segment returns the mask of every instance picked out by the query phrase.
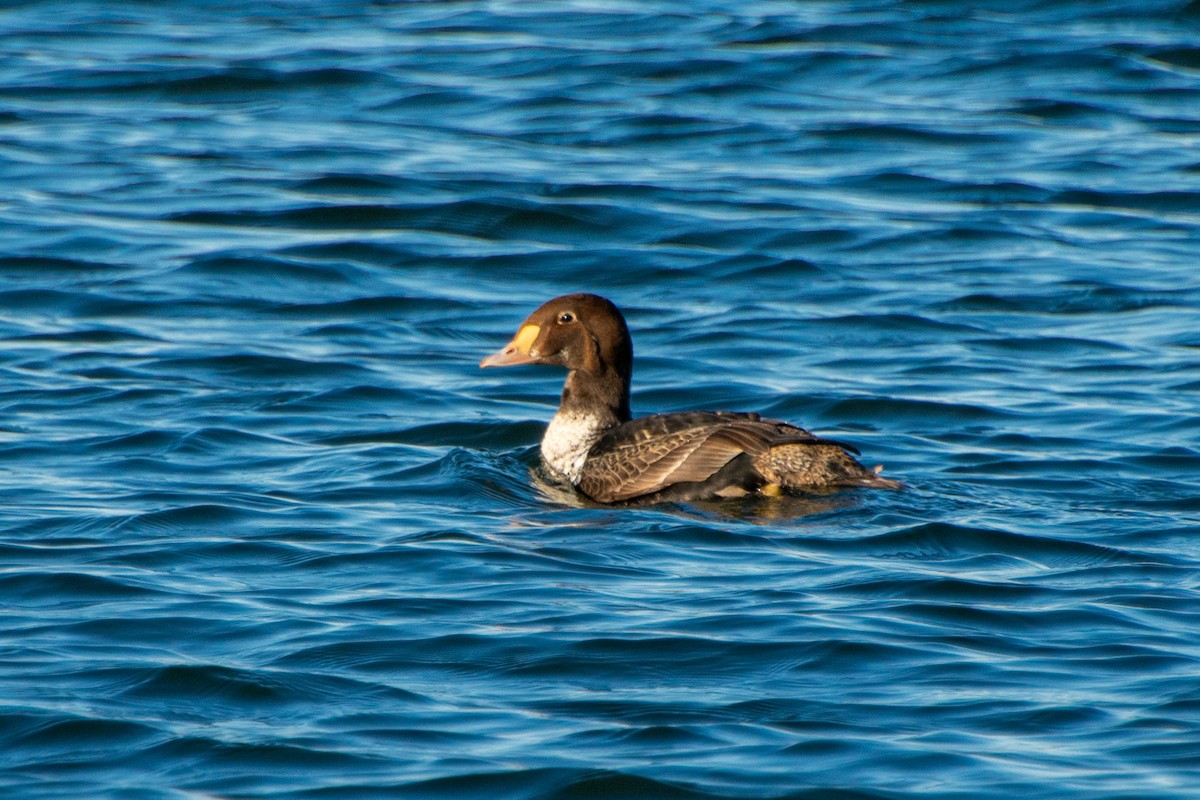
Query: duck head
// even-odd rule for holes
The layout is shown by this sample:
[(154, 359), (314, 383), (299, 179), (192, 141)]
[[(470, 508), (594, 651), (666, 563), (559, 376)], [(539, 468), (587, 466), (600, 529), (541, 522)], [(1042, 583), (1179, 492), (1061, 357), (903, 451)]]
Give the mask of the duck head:
[(480, 364), (483, 368), (532, 364), (554, 365), (596, 376), (613, 373), (628, 380), (632, 358), (632, 348), (628, 329), (622, 314), (610, 301), (597, 295), (580, 293), (560, 296), (546, 302), (527, 317), (511, 340), (505, 347), (483, 359)]
[(612, 302), (597, 295), (580, 293), (560, 296), (546, 302), (526, 318), (512, 339), (505, 347), (483, 359), (480, 364), (483, 368), (537, 364), (565, 367), (569, 372), (564, 387), (560, 412), (579, 413), (620, 421), (630, 419), (629, 390), (632, 367), (632, 347), (628, 329), (622, 314)]

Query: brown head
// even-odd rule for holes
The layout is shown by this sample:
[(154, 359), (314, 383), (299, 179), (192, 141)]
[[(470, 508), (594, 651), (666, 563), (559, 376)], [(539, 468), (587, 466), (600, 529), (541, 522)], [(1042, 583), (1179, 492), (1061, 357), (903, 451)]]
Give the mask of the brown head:
[(624, 317), (612, 302), (597, 295), (580, 293), (560, 296), (545, 303), (526, 318), (508, 345), (483, 359), (480, 367), (513, 366), (527, 364), (544, 364), (564, 367), (570, 371), (563, 393), (563, 405), (600, 403), (607, 407), (622, 421), (629, 419), (629, 387), (632, 365), (632, 345)]

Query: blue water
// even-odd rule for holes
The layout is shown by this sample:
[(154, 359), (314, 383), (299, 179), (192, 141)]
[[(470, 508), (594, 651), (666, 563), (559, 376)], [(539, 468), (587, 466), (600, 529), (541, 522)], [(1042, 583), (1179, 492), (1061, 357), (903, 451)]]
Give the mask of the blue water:
[[(690, 0), (165, 3), (8, 2), (0, 13), (0, 793), (6, 798), (554, 798), (983, 799), (1200, 799), (1200, 4), (1178, 1), (1037, 2)], [(632, 509), (594, 508), (536, 476), (537, 443), (563, 379), (554, 369), (477, 370), (539, 302), (569, 290), (604, 293), (625, 309), (636, 339), (635, 414), (702, 408), (759, 411), (856, 444), (909, 490)]]

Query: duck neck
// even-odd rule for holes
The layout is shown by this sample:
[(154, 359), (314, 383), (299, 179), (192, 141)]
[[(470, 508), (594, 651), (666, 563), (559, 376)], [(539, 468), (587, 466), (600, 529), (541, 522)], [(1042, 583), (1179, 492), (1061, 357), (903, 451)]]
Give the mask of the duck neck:
[(607, 430), (631, 419), (630, 404), (630, 379), (628, 374), (623, 374), (615, 368), (608, 367), (597, 373), (576, 369), (569, 372), (563, 387), (558, 413), (578, 417), (591, 417)]
[(578, 483), (584, 462), (591, 447), (608, 431), (631, 419), (630, 404), (629, 375), (613, 372), (598, 375), (580, 370), (571, 370), (566, 378), (559, 409), (550, 422), (541, 445), (543, 459), (551, 470), (565, 477), (572, 483)]

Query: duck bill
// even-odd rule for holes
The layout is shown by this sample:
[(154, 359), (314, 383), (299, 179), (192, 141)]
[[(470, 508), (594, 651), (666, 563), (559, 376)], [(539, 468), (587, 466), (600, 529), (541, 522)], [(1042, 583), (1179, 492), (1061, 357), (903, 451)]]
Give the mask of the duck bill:
[(502, 349), (484, 358), (480, 363), (481, 368), (522, 365), (533, 363), (537, 360), (535, 356), (531, 354), (531, 348), (540, 331), (539, 325), (526, 325), (521, 328), (513, 339)]

